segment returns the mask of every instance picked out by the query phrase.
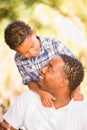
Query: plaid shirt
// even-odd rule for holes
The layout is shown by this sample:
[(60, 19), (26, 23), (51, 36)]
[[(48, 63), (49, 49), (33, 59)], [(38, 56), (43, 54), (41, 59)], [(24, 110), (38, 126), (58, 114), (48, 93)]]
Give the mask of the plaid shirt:
[(38, 56), (34, 58), (25, 58), (23, 57), (18, 53), (15, 54), (15, 61), (19, 71), (22, 77), (23, 83), (26, 84), (31, 81), (38, 82), (39, 77), (41, 68), (42, 68), (48, 64), (49, 60), (56, 56), (60, 54), (66, 54), (71, 56), (76, 57), (62, 42), (54, 38), (44, 37), (39, 37), (41, 41), (41, 46), (40, 51)]

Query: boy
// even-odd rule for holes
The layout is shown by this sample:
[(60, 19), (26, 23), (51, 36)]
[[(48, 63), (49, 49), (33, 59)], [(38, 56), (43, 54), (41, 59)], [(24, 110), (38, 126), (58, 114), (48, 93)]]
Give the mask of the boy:
[(5, 31), (5, 41), (10, 48), (16, 51), (15, 60), (16, 65), (22, 77), (23, 82), (26, 86), (27, 84), (29, 88), (40, 95), (41, 99), (43, 105), (47, 107), (51, 107), (52, 105), (52, 100), (57, 100), (51, 94), (45, 91), (41, 90), (38, 84), (38, 81), (40, 73), (40, 69), (47, 65), (50, 59), (51, 59), (57, 55), (60, 54), (65, 54), (69, 55), (73, 57), (75, 57), (75, 55), (60, 41), (54, 38), (45, 37), (41, 37), (36, 35), (36, 31), (26, 24), (24, 22), (20, 21), (16, 21), (8, 25)]

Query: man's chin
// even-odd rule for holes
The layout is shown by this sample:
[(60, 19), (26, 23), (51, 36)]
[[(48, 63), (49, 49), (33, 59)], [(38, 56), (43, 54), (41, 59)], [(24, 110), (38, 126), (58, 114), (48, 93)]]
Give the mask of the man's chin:
[(45, 80), (42, 75), (41, 77), (40, 75), (39, 79), (38, 84), (40, 87), (40, 88), (44, 88), (43, 87), (45, 84)]
[(42, 83), (40, 82), (38, 82), (38, 84), (40, 87), (41, 89)]

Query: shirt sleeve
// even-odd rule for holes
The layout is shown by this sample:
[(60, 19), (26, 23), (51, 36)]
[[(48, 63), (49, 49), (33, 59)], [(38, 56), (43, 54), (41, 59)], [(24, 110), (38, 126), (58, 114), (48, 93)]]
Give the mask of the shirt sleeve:
[(82, 130), (87, 130), (87, 97), (84, 102), (84, 104), (82, 114), (82, 123), (81, 121), (82, 126)]
[(37, 82), (39, 78), (39, 74), (37, 69), (33, 62), (28, 59), (22, 57), (16, 54), (14, 60), (15, 58), (15, 62), (18, 69), (22, 77), (22, 80), (25, 85), (29, 82), (32, 81)]
[(31, 91), (27, 90), (29, 91), (24, 92), (21, 96), (18, 97), (10, 108), (3, 116), (4, 119), (12, 126), (16, 129), (18, 129), (24, 124), (24, 120), (25, 118), (28, 105), (29, 105), (29, 108), (31, 108), (32, 95), (33, 95)]

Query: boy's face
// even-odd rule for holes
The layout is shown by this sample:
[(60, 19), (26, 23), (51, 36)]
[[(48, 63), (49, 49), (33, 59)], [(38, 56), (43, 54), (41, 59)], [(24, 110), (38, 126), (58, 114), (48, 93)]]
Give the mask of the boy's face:
[(32, 34), (33, 35), (29, 35), (24, 41), (17, 49), (16, 47), (16, 51), (22, 55), (22, 56), (27, 58), (36, 57), (39, 53), (40, 45), (40, 41), (41, 40), (37, 39), (36, 35)]

